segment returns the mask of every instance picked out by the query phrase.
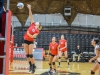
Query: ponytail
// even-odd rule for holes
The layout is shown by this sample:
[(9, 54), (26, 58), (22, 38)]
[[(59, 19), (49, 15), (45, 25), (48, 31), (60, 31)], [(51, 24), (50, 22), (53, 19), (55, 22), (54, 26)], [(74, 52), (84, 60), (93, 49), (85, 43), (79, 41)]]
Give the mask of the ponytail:
[(42, 26), (40, 25), (38, 29), (41, 30), (42, 30)]
[(98, 38), (93, 38), (93, 40), (97, 43), (95, 44), (100, 44), (100, 42)]

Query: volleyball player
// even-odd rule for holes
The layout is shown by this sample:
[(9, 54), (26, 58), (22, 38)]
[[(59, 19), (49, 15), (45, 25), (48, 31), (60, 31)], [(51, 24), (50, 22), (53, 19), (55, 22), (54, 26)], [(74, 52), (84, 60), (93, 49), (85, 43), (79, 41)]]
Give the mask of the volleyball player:
[(96, 55), (96, 56), (90, 59), (89, 62), (90, 63), (94, 60), (96, 60), (96, 62), (94, 66), (91, 71), (91, 75), (94, 75), (96, 70), (98, 70), (98, 72), (99, 70), (98, 75), (100, 75), (100, 45), (99, 41), (100, 42), (98, 38), (94, 38), (91, 43), (94, 47), (94, 51)]
[[(49, 63), (50, 68), (49, 72), (52, 72), (53, 74), (56, 73), (56, 63), (55, 63), (57, 58), (58, 52), (58, 43), (56, 43), (56, 37), (54, 37), (53, 36), (52, 41), (49, 45), (49, 53), (47, 54), (50, 54)], [(53, 65), (53, 69), (52, 67)]]
[(27, 4), (27, 7), (29, 11), (29, 15), (31, 23), (27, 31), (24, 36), (24, 48), (26, 55), (28, 61), (30, 66), (29, 68), (29, 72), (30, 70), (33, 74), (34, 73), (36, 68), (35, 63), (33, 56), (33, 42), (35, 37), (36, 39), (36, 37), (40, 32), (39, 31), (41, 28), (39, 22), (37, 22), (35, 23), (32, 16), (31, 5)]
[(68, 63), (68, 69), (70, 66), (68, 57), (67, 50), (67, 40), (64, 39), (64, 35), (61, 35), (61, 39), (59, 41), (59, 51), (58, 56), (59, 60), (58, 58), (58, 65), (59, 63), (58, 67), (60, 67), (61, 57), (64, 52), (64, 54), (66, 59)]

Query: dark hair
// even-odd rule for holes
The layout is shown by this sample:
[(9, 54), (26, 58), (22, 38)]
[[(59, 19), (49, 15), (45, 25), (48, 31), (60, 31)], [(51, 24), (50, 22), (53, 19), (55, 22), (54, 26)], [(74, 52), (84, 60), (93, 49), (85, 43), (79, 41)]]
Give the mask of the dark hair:
[(99, 39), (97, 38), (93, 38), (93, 40), (97, 43), (95, 44), (99, 44)]

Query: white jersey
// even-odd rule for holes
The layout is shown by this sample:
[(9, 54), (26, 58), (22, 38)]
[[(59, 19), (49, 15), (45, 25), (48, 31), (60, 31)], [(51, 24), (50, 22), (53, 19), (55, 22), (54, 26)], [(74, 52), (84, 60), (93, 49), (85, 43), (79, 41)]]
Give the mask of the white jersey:
[[(96, 52), (96, 50), (100, 50), (100, 46), (98, 45), (96, 45), (94, 50), (96, 55), (97, 55)], [(100, 62), (100, 56), (97, 58), (98, 62)]]

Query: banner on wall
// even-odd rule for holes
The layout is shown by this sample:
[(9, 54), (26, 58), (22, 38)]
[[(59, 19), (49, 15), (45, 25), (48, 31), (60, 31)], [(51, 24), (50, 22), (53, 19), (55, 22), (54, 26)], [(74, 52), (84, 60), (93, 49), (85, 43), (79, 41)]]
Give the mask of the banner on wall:
[[(16, 61), (17, 59), (20, 60), (26, 60), (26, 55), (24, 50), (23, 47), (14, 47), (14, 51), (13, 55), (14, 53), (13, 57)], [(33, 49), (33, 55), (35, 60), (43, 60), (43, 48), (37, 48)], [(11, 52), (11, 51), (10, 50), (10, 52)]]

